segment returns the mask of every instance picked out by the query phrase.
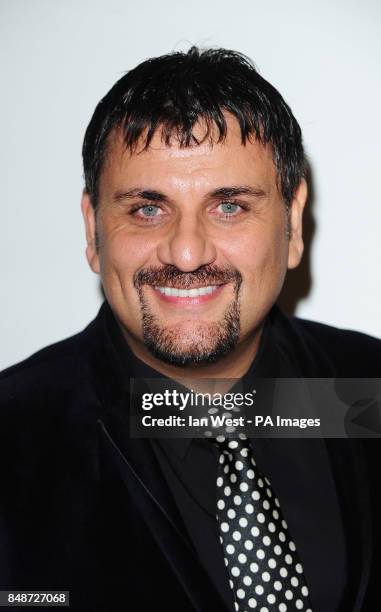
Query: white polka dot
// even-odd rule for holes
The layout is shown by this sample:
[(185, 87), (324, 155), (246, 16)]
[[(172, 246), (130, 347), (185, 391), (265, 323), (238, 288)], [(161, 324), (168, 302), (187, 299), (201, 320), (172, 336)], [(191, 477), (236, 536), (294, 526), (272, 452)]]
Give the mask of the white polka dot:
[(236, 461), (235, 464), (235, 469), (239, 471), (243, 469), (244, 465), (241, 461)]
[(269, 546), (271, 544), (271, 540), (269, 536), (264, 536), (262, 539), (262, 541), (265, 546)]
[(298, 610), (299, 610), (303, 609), (304, 605), (302, 601), (299, 598), (297, 601), (296, 599), (295, 605)]
[(250, 568), (251, 572), (255, 573), (258, 572), (259, 568), (258, 564), (254, 562), (253, 562), (250, 564)]
[(269, 612), (269, 611), (267, 607), (261, 607), (260, 610), (260, 612)]
[(221, 531), (225, 533), (229, 531), (229, 527), (228, 523), (224, 522), (222, 523), (221, 524)]
[(223, 485), (223, 479), (220, 475), (217, 479), (217, 486), (220, 487)]
[(234, 603), (234, 604), (236, 612), (240, 611), (239, 610), (239, 606), (237, 602)]
[(268, 530), (271, 532), (275, 532), (276, 529), (274, 523), (270, 522), (268, 525)]
[(230, 467), (227, 463), (227, 465), (225, 465), (224, 470), (223, 470), (226, 475), (229, 471)]
[(278, 535), (280, 541), (285, 542), (286, 538), (286, 537), (283, 531), (280, 531)]
[(208, 410), (209, 415), (210, 414), (214, 414), (218, 412), (218, 408), (214, 407), (210, 408)]
[(212, 436), (212, 432), (210, 431), (205, 431), (204, 434), (206, 437), (210, 437)]
[(247, 440), (247, 437), (245, 433), (241, 432), (240, 432), (238, 436), (241, 440)]
[(272, 514), (274, 518), (274, 519), (278, 520), (279, 518), (279, 514), (277, 510), (274, 510), (272, 513)]
[(299, 582), (298, 578), (294, 576), (294, 577), (291, 578), (291, 585), (295, 587), (297, 587), (299, 583)]
[(297, 564), (296, 564), (295, 568), (297, 572), (301, 574), (303, 572), (303, 568), (301, 564), (299, 563)]
[(229, 509), (227, 513), (228, 518), (233, 519), (235, 518), (236, 514), (235, 510), (233, 509)]
[(268, 500), (264, 500), (262, 504), (263, 508), (266, 510), (268, 510), (270, 507), (270, 502), (269, 504)]
[(216, 437), (216, 441), (219, 442), (220, 442), (220, 443), (225, 441), (225, 436), (221, 435), (220, 435)]
[(275, 545), (274, 548), (274, 552), (276, 555), (280, 555), (282, 553), (282, 549), (279, 545)]
[(237, 592), (237, 596), (239, 599), (243, 599), (245, 596), (245, 591), (242, 589), (238, 589)]
[(228, 566), (228, 560), (229, 559), (225, 558), (224, 559), (225, 566)]
[(275, 568), (277, 564), (275, 559), (271, 558), (268, 560), (268, 564), (271, 569), (274, 569)]
[(293, 598), (293, 594), (291, 590), (287, 590), (285, 593), (285, 595), (286, 599), (291, 600)]
[(279, 612), (286, 612), (287, 610), (287, 605), (283, 603), (282, 602), (279, 606)]
[(282, 589), (282, 585), (280, 581), (275, 581), (273, 585), (275, 590), (280, 591)]
[(237, 567), (235, 566), (231, 568), (231, 572), (233, 576), (238, 577), (240, 574), (240, 569)]
[(258, 478), (257, 483), (260, 488), (263, 488), (264, 484), (263, 480), (260, 478)]
[(248, 604), (251, 609), (252, 607), (252, 609), (257, 607), (257, 602), (254, 598), (250, 598), (248, 601)]
[(230, 480), (233, 484), (234, 483), (237, 481), (237, 475), (234, 473), (233, 472), (230, 476)]
[(258, 512), (257, 517), (258, 522), (263, 523), (265, 522), (265, 517), (263, 513), (259, 513)]
[(249, 479), (253, 479), (255, 475), (253, 470), (249, 469), (249, 471), (248, 469), (246, 475)]
[(262, 580), (265, 582), (269, 582), (271, 577), (269, 572), (263, 572), (262, 575)]
[(278, 499), (278, 498), (275, 497), (274, 501), (276, 506), (279, 508), (280, 507), (280, 503)]
[(258, 549), (256, 552), (256, 554), (257, 558), (262, 559), (264, 559), (265, 555), (265, 553), (262, 549)]
[(267, 600), (269, 604), (274, 604), (276, 600), (276, 598), (274, 594), (270, 594), (267, 596)]
[(247, 556), (244, 553), (240, 553), (238, 556), (238, 561), (243, 564), (244, 562), (245, 564), (247, 560)]
[(248, 521), (245, 517), (241, 517), (239, 520), (239, 525), (244, 528), (247, 527), (248, 523)]
[(229, 584), (231, 589), (235, 588), (234, 587), (234, 584), (232, 580), (229, 580)]
[(280, 570), (280, 574), (283, 578), (287, 577), (288, 573), (287, 569), (283, 567)]
[(251, 531), (251, 533), (254, 537), (258, 537), (260, 533), (259, 528), (257, 526), (253, 526), (250, 531)]
[(283, 520), (281, 522), (282, 526), (286, 531), (288, 528), (287, 524), (285, 520)]
[(256, 490), (252, 492), (251, 496), (254, 501), (258, 501), (260, 499), (260, 495), (259, 491)]
[(253, 457), (251, 457), (251, 462), (253, 466), (256, 466), (256, 463)]
[(268, 488), (266, 488), (266, 492), (268, 496), (269, 497), (271, 498), (272, 497), (272, 493), (270, 489)]
[(258, 585), (255, 587), (255, 591), (258, 595), (262, 595), (264, 591), (264, 589), (262, 585)]
[(251, 577), (246, 575), (245, 577), (244, 575), (243, 582), (246, 586), (250, 586), (252, 583), (252, 579)]
[(242, 492), (246, 492), (247, 491), (249, 487), (247, 483), (244, 482), (240, 484), (240, 489)]
[(234, 554), (235, 550), (235, 548), (232, 544), (228, 544), (226, 547), (226, 552), (229, 554)]
[(241, 497), (237, 495), (235, 495), (233, 499), (235, 505), (240, 505), (242, 501)]
[(229, 441), (228, 446), (229, 448), (234, 449), (238, 447), (238, 442), (233, 440), (231, 441)]
[(290, 541), (289, 543), (289, 547), (291, 551), (296, 551), (296, 547), (293, 541)]
[(233, 532), (232, 536), (235, 541), (239, 541), (241, 538), (241, 533), (237, 530)]
[(245, 509), (246, 513), (251, 514), (253, 513), (254, 509), (253, 505), (251, 504), (246, 504)]
[(250, 540), (246, 540), (244, 544), (244, 545), (247, 550), (252, 550), (253, 548), (253, 542)]
[(303, 586), (301, 590), (302, 594), (306, 597), (308, 596), (309, 592), (308, 588), (305, 586)]
[(248, 449), (246, 448), (242, 448), (240, 451), (241, 456), (246, 457), (248, 456)]
[(227, 497), (228, 496), (231, 494), (231, 488), (228, 486), (227, 485), (224, 489), (224, 493)]
[(289, 554), (288, 553), (285, 557), (285, 560), (287, 564), (292, 564), (293, 560), (292, 556)]
[(217, 503), (217, 505), (218, 509), (223, 510), (225, 506), (225, 502), (221, 499), (219, 499)]

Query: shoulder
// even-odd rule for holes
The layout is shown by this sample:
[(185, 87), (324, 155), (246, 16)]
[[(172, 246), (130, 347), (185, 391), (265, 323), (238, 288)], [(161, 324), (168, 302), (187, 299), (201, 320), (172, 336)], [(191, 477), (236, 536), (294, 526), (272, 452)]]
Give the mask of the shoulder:
[(65, 396), (80, 388), (85, 384), (90, 375), (92, 356), (100, 350), (100, 314), (81, 332), (71, 337), (46, 347), (19, 363), (8, 368), (0, 373), (0, 404), (3, 413), (9, 408), (14, 412), (18, 407), (47, 404), (51, 401), (61, 400)]
[(310, 354), (318, 359), (324, 360), (331, 365), (334, 375), (347, 377), (381, 377), (381, 340), (372, 336), (357, 331), (339, 328), (318, 322), (306, 320), (296, 317), (289, 317), (289, 325), (303, 342)]

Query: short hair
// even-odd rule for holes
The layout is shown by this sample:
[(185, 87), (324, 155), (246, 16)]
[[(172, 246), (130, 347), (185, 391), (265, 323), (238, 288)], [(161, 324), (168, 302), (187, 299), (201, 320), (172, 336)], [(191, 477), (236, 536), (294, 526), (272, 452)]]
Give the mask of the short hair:
[(263, 144), (270, 144), (279, 182), (279, 189), (286, 206), (290, 206), (296, 190), (307, 169), (300, 127), (291, 110), (277, 90), (259, 74), (251, 60), (241, 53), (221, 48), (202, 50), (192, 45), (188, 52), (176, 52), (146, 60), (128, 72), (118, 81), (98, 104), (86, 131), (82, 150), (84, 167), (85, 189), (90, 196), (93, 207), (97, 206), (100, 175), (107, 151), (108, 137), (115, 129), (122, 129), (126, 148), (133, 152), (143, 137), (143, 150), (148, 148), (157, 129), (161, 129), (163, 142), (168, 146), (173, 136), (177, 136), (180, 148), (200, 144), (193, 134), (193, 127), (198, 120), (203, 119), (207, 128), (203, 140), (211, 137), (213, 128), (217, 128), (217, 142), (223, 142), (227, 133), (227, 127), (223, 112), (228, 112), (236, 118), (240, 126), (242, 145), (252, 136)]

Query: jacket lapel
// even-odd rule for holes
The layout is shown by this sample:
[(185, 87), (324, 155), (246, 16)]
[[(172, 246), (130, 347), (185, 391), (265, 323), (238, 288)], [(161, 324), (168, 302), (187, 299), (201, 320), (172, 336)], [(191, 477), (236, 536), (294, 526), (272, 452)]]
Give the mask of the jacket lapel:
[(148, 440), (142, 439), (128, 439), (128, 445), (123, 445), (123, 452), (113, 437), (103, 421), (99, 420), (100, 433), (109, 460), (117, 471), (136, 507), (183, 588), (186, 595), (197, 611), (225, 609), (225, 605), (204, 571), (187, 537), (183, 523), (160, 471)]

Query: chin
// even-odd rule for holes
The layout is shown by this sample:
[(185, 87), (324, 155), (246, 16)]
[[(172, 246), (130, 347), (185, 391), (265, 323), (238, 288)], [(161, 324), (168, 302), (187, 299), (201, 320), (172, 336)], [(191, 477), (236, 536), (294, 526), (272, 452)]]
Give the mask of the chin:
[(160, 328), (156, 326), (145, 331), (144, 338), (144, 344), (155, 357), (166, 363), (182, 367), (199, 366), (217, 362), (236, 347), (239, 339), (239, 328), (221, 328), (219, 323), (206, 323), (190, 326), (181, 324), (171, 328)]

